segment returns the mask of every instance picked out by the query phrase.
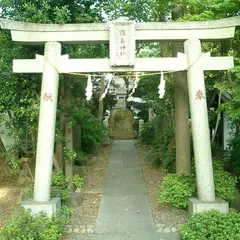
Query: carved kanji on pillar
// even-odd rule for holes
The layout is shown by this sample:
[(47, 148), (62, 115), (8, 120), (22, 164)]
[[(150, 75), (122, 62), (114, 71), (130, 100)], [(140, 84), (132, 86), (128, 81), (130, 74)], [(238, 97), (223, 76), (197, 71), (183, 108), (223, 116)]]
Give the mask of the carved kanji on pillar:
[(46, 92), (43, 97), (44, 102), (45, 101), (49, 101), (53, 102), (52, 97), (54, 96), (50, 93), (48, 93)]
[(196, 97), (195, 100), (198, 100), (196, 99), (200, 100), (205, 98), (202, 91), (200, 90), (199, 89), (196, 93)]

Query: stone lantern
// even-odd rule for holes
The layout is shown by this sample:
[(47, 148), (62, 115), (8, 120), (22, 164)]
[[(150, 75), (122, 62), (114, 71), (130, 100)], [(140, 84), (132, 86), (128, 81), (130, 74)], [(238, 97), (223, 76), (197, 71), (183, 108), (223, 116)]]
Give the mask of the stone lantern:
[(117, 89), (116, 96), (116, 100), (118, 101), (116, 105), (116, 108), (124, 108), (122, 109), (126, 108), (126, 98), (127, 92), (125, 87), (120, 87), (122, 88)]

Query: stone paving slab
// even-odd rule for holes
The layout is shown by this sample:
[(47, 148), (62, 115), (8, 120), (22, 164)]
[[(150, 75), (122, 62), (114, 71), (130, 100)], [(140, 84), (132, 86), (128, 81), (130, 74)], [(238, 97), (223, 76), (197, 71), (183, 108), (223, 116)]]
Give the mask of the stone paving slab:
[(96, 233), (109, 234), (123, 234), (128, 233), (132, 235), (133, 235), (136, 233), (141, 233), (145, 232), (152, 233), (155, 231), (155, 227), (150, 223), (137, 223), (132, 221), (132, 222), (129, 221), (128, 223), (114, 222), (116, 223), (112, 224), (108, 222), (102, 223), (102, 224), (98, 226), (100, 227), (96, 226)]
[[(97, 221), (102, 221), (101, 216), (105, 216), (108, 218), (103, 220), (109, 222), (111, 222), (117, 220), (117, 222), (121, 221), (122, 222), (127, 222), (131, 221), (130, 219), (131, 217), (133, 221), (138, 222), (151, 222), (152, 224), (152, 215), (148, 206), (145, 208), (141, 207), (149, 202), (146, 196), (142, 197), (138, 202), (135, 202), (135, 198), (131, 195), (132, 196), (123, 196), (119, 198), (118, 196), (104, 196), (102, 200), (102, 207), (99, 211), (99, 214), (97, 218)], [(108, 203), (111, 201), (114, 202), (115, 206), (111, 208)]]
[(144, 182), (142, 171), (140, 167), (134, 142), (125, 140), (124, 141), (118, 140), (119, 141), (114, 141), (109, 163), (103, 187), (103, 196), (100, 205), (100, 207), (96, 222), (96, 227), (95, 229), (96, 233), (133, 233), (144, 232), (147, 230), (150, 232), (155, 230), (153, 219), (147, 196), (147, 189)]
[(149, 233), (144, 233), (126, 234), (94, 234), (87, 236), (79, 236), (72, 239), (73, 240), (180, 240), (179, 236), (177, 234), (169, 233), (160, 233), (162, 234), (151, 232), (147, 232)]
[(72, 239), (79, 240), (175, 240), (180, 239), (177, 233), (171, 233), (157, 232), (153, 219), (148, 197), (148, 192), (144, 180), (142, 170), (138, 161), (136, 148), (132, 140), (114, 140), (108, 167), (104, 181), (101, 201), (95, 227), (95, 233), (87, 236), (78, 236)]

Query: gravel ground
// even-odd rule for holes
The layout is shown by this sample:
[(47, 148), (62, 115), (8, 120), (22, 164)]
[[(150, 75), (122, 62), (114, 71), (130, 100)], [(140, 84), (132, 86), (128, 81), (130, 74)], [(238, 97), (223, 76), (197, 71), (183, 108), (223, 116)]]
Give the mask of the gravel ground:
[[(72, 226), (76, 226), (79, 230), (86, 229), (81, 233), (83, 234), (87, 233), (88, 228), (94, 228), (99, 208), (103, 183), (111, 151), (111, 143), (110, 145), (101, 149), (95, 156), (91, 157), (89, 166), (86, 167), (85, 188), (84, 186), (83, 205), (74, 209), (74, 214), (72, 218)], [(136, 144), (139, 160), (143, 171), (144, 177), (149, 193), (149, 199), (155, 223), (158, 229), (159, 228), (164, 226), (169, 228), (174, 227), (178, 227), (178, 225), (185, 222), (188, 215), (186, 211), (181, 210), (162, 204), (158, 204), (157, 200), (159, 192), (159, 184), (167, 173), (165, 169), (161, 168), (157, 169), (151, 168), (145, 164), (144, 157), (147, 152), (147, 148), (143, 146)], [(0, 179), (0, 229), (5, 225), (9, 216), (18, 205), (19, 205), (22, 192), (24, 191), (24, 187), (9, 179)], [(73, 234), (68, 235), (61, 238), (65, 240), (72, 238)], [(72, 228), (72, 232), (74, 232), (74, 228)], [(75, 234), (79, 234), (79, 232), (75, 232)]]
[(186, 221), (188, 215), (187, 211), (178, 209), (167, 205), (168, 204), (159, 204), (157, 201), (159, 194), (160, 190), (159, 185), (160, 183), (166, 175), (167, 173), (166, 169), (165, 169), (161, 167), (156, 169), (157, 168), (152, 168), (149, 166), (144, 162), (145, 155), (147, 154), (147, 147), (145, 146), (140, 145), (136, 143), (136, 146), (141, 167), (142, 167), (144, 178), (148, 189), (149, 195), (149, 200), (152, 211), (153, 216), (155, 223), (156, 226), (162, 226), (164, 225), (170, 227), (178, 227), (178, 226)]
[(18, 184), (17, 181), (9, 178), (1, 178), (0, 181), (0, 229), (1, 229), (7, 224), (7, 220), (10, 215), (14, 210), (20, 203), (20, 200), (22, 189), (25, 187)]
[(97, 154), (90, 159), (89, 164), (86, 168), (86, 175), (84, 178), (84, 185), (85, 183), (84, 190), (83, 201), (82, 205), (78, 207), (73, 209), (75, 214), (72, 217), (71, 225), (66, 227), (66, 234), (60, 239), (63, 240), (73, 239), (74, 236), (81, 234), (86, 234), (94, 232), (95, 224), (100, 204), (101, 199), (101, 195), (103, 183), (106, 172), (111, 151), (112, 144), (101, 149)]
[[(111, 144), (110, 146), (105, 147), (98, 151), (96, 155), (91, 157), (89, 162), (89, 166), (86, 167), (87, 173), (85, 179), (85, 189), (83, 198), (83, 202), (82, 206), (74, 209), (74, 215), (72, 220), (73, 224), (83, 225), (87, 226), (95, 223), (98, 212), (99, 206), (101, 199), (101, 192), (104, 178), (111, 150)], [(6, 225), (8, 218), (13, 211), (19, 206), (21, 202), (21, 198), (22, 194), (29, 190), (29, 183), (22, 185), (18, 184), (17, 179), (5, 178), (0, 178), (0, 230)]]
[(111, 151), (111, 145), (108, 146), (103, 148), (98, 152), (96, 156), (92, 157), (89, 162), (89, 167), (88, 165), (86, 169), (87, 173), (86, 172), (84, 191), (83, 202), (82, 206), (74, 209), (73, 224), (84, 225), (94, 225), (96, 220), (101, 199), (101, 195), (103, 183)]

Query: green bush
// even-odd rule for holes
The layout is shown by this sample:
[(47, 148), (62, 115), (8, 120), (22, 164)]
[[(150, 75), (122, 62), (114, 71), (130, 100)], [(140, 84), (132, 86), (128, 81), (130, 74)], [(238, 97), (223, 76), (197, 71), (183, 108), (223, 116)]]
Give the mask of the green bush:
[(168, 174), (163, 180), (161, 184), (161, 194), (160, 192), (158, 201), (161, 203), (166, 203), (170, 204), (175, 207), (184, 209), (187, 208), (188, 204), (188, 198), (196, 194), (196, 184), (194, 184), (195, 180), (193, 175), (191, 174), (186, 174), (182, 173), (180, 174)]
[(73, 180), (74, 188), (77, 189), (77, 188), (82, 189), (84, 184), (84, 182), (83, 178), (76, 174), (76, 175), (73, 176)]
[(68, 185), (68, 180), (64, 173), (60, 171), (61, 172), (54, 173), (52, 179), (52, 186), (60, 189), (66, 189)]
[(7, 225), (0, 233), (1, 240), (10, 240), (14, 239), (19, 240), (55, 240), (59, 239), (62, 234), (64, 230), (64, 226), (69, 223), (72, 212), (69, 208), (63, 207), (58, 213), (51, 218), (48, 218), (45, 214), (41, 213), (37, 215), (33, 216), (30, 213), (30, 211), (22, 208), (20, 209), (11, 216), (10, 217)]
[[(163, 180), (160, 186), (161, 190), (158, 201), (161, 203), (168, 203), (175, 207), (184, 209), (187, 208), (188, 202), (188, 198), (192, 196), (197, 196), (197, 186), (196, 182), (195, 169), (193, 165), (193, 174), (168, 174)], [(220, 197), (229, 202), (233, 201), (235, 198), (234, 194), (236, 186), (236, 178), (229, 173), (224, 170), (220, 162), (215, 160), (213, 163), (214, 176), (215, 190), (216, 197)]]
[(75, 153), (77, 153), (77, 157), (75, 161), (75, 164), (79, 166), (83, 166), (88, 164), (89, 159), (88, 155), (84, 152), (80, 150)]
[(214, 162), (213, 160), (214, 178), (215, 192), (216, 196), (220, 197), (224, 199), (229, 202), (232, 202), (236, 198), (234, 194), (234, 193), (236, 189), (236, 182), (237, 182), (236, 178), (231, 175), (230, 173), (225, 171), (221, 163), (220, 162), (215, 160)]
[(154, 127), (151, 122), (146, 122), (148, 123), (144, 123), (143, 128), (140, 134), (139, 135), (139, 140), (142, 144), (151, 145), (153, 142), (155, 137), (154, 128)]
[(68, 163), (74, 162), (77, 158), (77, 154), (75, 150), (73, 149), (68, 148), (64, 147), (63, 152), (65, 162)]
[(139, 132), (139, 119), (134, 119), (133, 126), (134, 132), (137, 133)]
[(174, 172), (176, 168), (176, 166), (175, 148), (172, 149), (172, 151), (169, 151), (169, 145), (173, 140), (173, 134), (169, 132), (165, 132), (165, 133), (160, 136), (161, 137), (156, 137), (156, 139), (152, 141), (151, 148), (150, 146), (149, 151), (145, 159), (146, 162), (150, 165), (154, 167), (158, 167), (162, 165), (164, 167), (170, 172)]
[(82, 134), (81, 138), (82, 142), (82, 151), (88, 153), (92, 153), (97, 147), (101, 145), (104, 136), (106, 131), (106, 127), (104, 125), (101, 120), (92, 115), (88, 109), (82, 108), (73, 112), (74, 121), (78, 124), (80, 124), (82, 128)]
[(63, 206), (67, 206), (67, 201), (69, 200), (70, 196), (70, 194), (68, 190), (66, 189), (58, 189), (60, 188), (53, 187), (51, 190), (51, 197), (54, 198), (60, 198), (61, 200), (61, 205)]
[(83, 125), (82, 138), (82, 150), (87, 153), (91, 153), (93, 151), (99, 146), (101, 145), (105, 132), (105, 127), (101, 121), (93, 116), (90, 118), (86, 119), (86, 120)]
[(230, 149), (230, 162), (232, 170), (235, 174), (239, 176), (240, 174), (240, 150), (239, 152), (240, 146), (240, 135), (236, 136), (231, 140), (229, 145)]
[(182, 240), (221, 240), (235, 240), (240, 239), (240, 213), (222, 213), (215, 211), (208, 211), (210, 212), (199, 213), (195, 213), (189, 218), (188, 223), (180, 226), (179, 232)]

